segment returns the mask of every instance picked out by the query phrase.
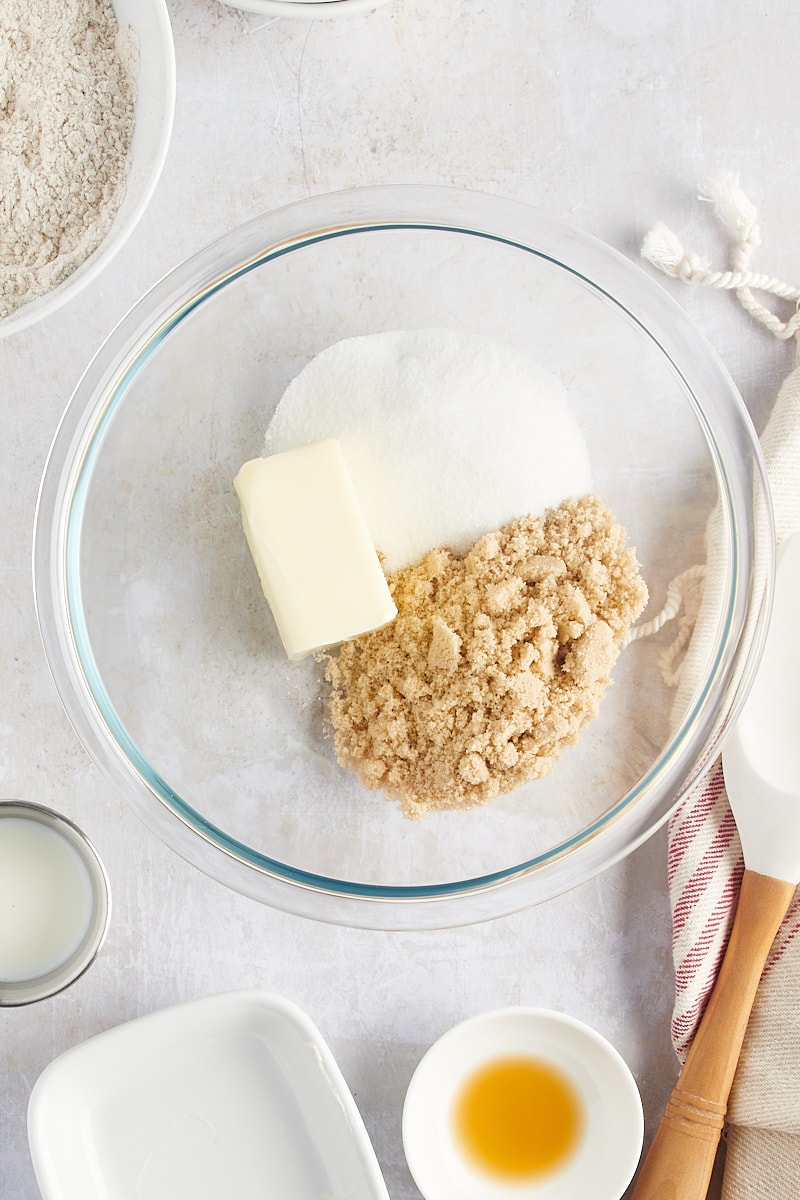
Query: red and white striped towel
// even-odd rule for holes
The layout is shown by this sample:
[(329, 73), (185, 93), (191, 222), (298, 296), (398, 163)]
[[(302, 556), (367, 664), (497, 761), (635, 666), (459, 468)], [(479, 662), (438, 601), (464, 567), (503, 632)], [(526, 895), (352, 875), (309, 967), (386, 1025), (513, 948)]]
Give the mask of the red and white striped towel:
[(668, 849), (668, 877), (673, 921), (672, 946), (675, 969), (675, 1000), (671, 1028), (673, 1044), (680, 1061), (684, 1061), (721, 963), (731, 928), (743, 870), (743, 861), (736, 825), (725, 794), (721, 762), (717, 763), (701, 783), (685, 800), (670, 822)]
[[(729, 1104), (723, 1200), (798, 1200), (800, 1194), (800, 895), (798, 891), (774, 942), (752, 1013)], [(681, 1062), (685, 1058), (719, 969), (732, 925), (743, 868), (740, 841), (726, 795), (721, 761), (717, 761), (682, 803), (670, 822), (668, 841), (668, 876), (673, 919), (673, 955), (675, 971), (675, 1001), (672, 1023), (673, 1044)], [(707, 189), (718, 215), (735, 237), (733, 270), (717, 273), (698, 255), (685, 255), (674, 235), (659, 225), (645, 242), (642, 255), (673, 277), (734, 291), (740, 303), (778, 338), (800, 340), (800, 291), (775, 280), (749, 273), (749, 257), (760, 241), (755, 210), (732, 177), (726, 175)], [(761, 441), (772, 497), (778, 543), (800, 529), (800, 364), (783, 383)], [(703, 629), (699, 620), (677, 672), (679, 690), (693, 686), (693, 663), (703, 661)], [(782, 321), (754, 298), (754, 290), (763, 290), (794, 302), (796, 309), (788, 321)]]
[[(800, 895), (798, 891), (771, 948), (749, 1025), (729, 1105), (726, 1162), (723, 1189), (723, 1200), (796, 1200), (800, 1195), (800, 937)], [(738, 834), (726, 796), (721, 762), (717, 762), (702, 782), (688, 795), (671, 821), (669, 832), (668, 874), (673, 916), (673, 953), (675, 969), (675, 1000), (671, 1030), (676, 1053), (683, 1062), (711, 991), (724, 953), (734, 916), (743, 866)]]
[[(676, 1052), (683, 1061), (714, 982), (732, 924), (743, 866), (741, 851), (736, 825), (725, 794), (722, 764), (718, 761), (682, 803), (669, 826), (668, 875), (673, 916), (673, 953), (676, 981), (676, 1000), (671, 1030)], [(800, 365), (785, 380), (761, 441), (772, 495), (778, 543), (800, 528)], [(764, 973), (769, 973), (800, 930), (800, 916), (796, 899), (777, 936)], [(691, 639), (685, 661), (691, 674), (693, 655), (698, 649)]]
[[(714, 984), (732, 926), (744, 865), (734, 818), (726, 798), (722, 764), (718, 761), (699, 786), (685, 799), (669, 825), (668, 874), (673, 924), (672, 946), (675, 969), (675, 999), (671, 1027), (672, 1041), (679, 1059), (684, 1060)], [(766, 978), (800, 932), (800, 897), (797, 893), (774, 942), (761, 980)]]

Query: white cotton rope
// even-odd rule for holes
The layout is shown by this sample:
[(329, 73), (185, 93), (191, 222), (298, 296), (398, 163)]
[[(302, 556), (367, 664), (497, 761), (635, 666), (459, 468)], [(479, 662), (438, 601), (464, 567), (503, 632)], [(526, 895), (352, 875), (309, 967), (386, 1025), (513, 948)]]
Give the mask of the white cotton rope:
[(674, 669), (675, 662), (691, 637), (702, 595), (705, 567), (702, 563), (689, 568), (674, 578), (668, 586), (665, 602), (661, 610), (655, 617), (631, 629), (622, 643), (627, 645), (636, 640), (656, 635), (669, 621), (673, 620), (683, 611), (677, 634), (673, 641), (658, 658), (658, 665), (667, 686), (675, 686), (677, 675)]
[[(749, 270), (751, 254), (762, 243), (756, 209), (743, 192), (737, 177), (728, 172), (707, 182), (700, 199), (712, 202), (717, 219), (733, 234), (733, 261), (730, 270), (714, 270), (708, 260), (695, 252), (686, 252), (679, 238), (661, 221), (644, 236), (641, 256), (669, 277), (713, 288), (734, 291), (741, 306), (780, 340), (798, 337), (797, 358), (800, 365), (800, 289), (768, 275)], [(654, 634), (683, 611), (675, 638), (659, 657), (658, 664), (665, 682), (673, 688), (681, 678), (681, 664), (675, 664), (691, 638), (701, 604), (706, 568), (699, 564), (683, 572), (670, 583), (662, 609), (655, 617), (631, 630), (627, 638), (628, 643)], [(754, 292), (766, 293), (795, 305), (795, 312), (784, 321), (755, 298)]]
[[(707, 259), (695, 253), (687, 253), (676, 235), (663, 223), (657, 223), (644, 239), (641, 251), (642, 257), (670, 277), (708, 287), (734, 291), (743, 308), (777, 337), (787, 340), (800, 334), (800, 289), (771, 276), (749, 271), (749, 262), (753, 251), (761, 242), (756, 209), (744, 194), (735, 175), (726, 173), (707, 183), (702, 198), (713, 203), (717, 217), (735, 236), (733, 269), (724, 271), (714, 270)], [(782, 320), (755, 298), (754, 292), (766, 293), (795, 304), (796, 311), (786, 320)]]

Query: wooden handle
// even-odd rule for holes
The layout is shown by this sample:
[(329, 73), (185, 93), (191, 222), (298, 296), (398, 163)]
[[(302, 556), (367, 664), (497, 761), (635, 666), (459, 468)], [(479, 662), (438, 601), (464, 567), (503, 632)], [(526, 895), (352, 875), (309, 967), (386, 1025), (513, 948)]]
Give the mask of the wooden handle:
[(636, 1180), (630, 1200), (701, 1200), (706, 1196), (727, 1108), (727, 1103), (748, 1021), (766, 958), (794, 894), (795, 884), (745, 870), (736, 914), (727, 950), (716, 982), (681, 1073), (665, 1109), (658, 1130)]

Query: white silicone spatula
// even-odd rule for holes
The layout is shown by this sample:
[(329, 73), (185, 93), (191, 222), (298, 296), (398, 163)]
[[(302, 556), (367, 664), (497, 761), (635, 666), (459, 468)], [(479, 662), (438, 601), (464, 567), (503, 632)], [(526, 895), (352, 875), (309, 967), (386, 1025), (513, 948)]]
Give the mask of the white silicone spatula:
[(779, 554), (774, 606), (761, 665), (748, 699), (723, 751), (723, 766), (727, 793), (741, 838), (745, 867), (737, 910), (726, 954), (702, 1020), (633, 1192), (633, 1200), (700, 1200), (707, 1192), (729, 1096), (749, 1016), (767, 956), (800, 879), (800, 533), (785, 541)]

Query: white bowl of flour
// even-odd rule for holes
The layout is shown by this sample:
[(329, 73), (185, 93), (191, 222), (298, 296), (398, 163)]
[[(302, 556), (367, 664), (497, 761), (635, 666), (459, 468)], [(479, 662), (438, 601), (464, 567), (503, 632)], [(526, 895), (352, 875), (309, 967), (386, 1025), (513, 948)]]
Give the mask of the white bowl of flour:
[(388, 0), (220, 0), (228, 6), (256, 14), (278, 17), (293, 17), (311, 19), (351, 16), (373, 10), (385, 4)]
[(10, 7), (7, 28), (17, 27), (26, 36), (4, 45), (0, 37), (0, 97), (5, 97), (10, 116), (5, 123), (0, 169), (0, 338), (21, 331), (54, 312), (95, 279), (125, 243), (146, 209), (164, 165), (172, 129), (175, 99), (175, 61), (173, 40), (165, 0), (61, 0), (56, 9), (49, 0), (4, 0)]

